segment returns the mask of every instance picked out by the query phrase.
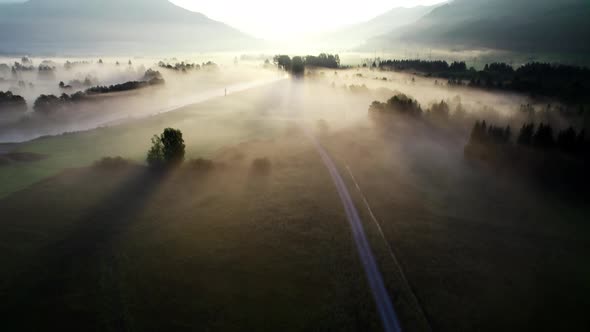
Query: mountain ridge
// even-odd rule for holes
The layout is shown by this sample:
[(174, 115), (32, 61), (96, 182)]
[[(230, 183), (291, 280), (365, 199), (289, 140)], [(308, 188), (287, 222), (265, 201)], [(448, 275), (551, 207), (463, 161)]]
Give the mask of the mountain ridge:
[(548, 0), (470, 0), (456, 0), (436, 8), (416, 22), (369, 40), (364, 47), (370, 48), (376, 45), (391, 46), (397, 43), (406, 43), (445, 47), (486, 48), (516, 51), (582, 53), (590, 53), (590, 44), (583, 42), (590, 37), (590, 1), (582, 0), (564, 0), (559, 2)]
[(314, 42), (321, 43), (325, 46), (344, 48), (351, 48), (356, 47), (370, 38), (384, 34), (392, 30), (414, 22), (434, 9), (441, 4), (429, 6), (399, 7), (395, 7), (366, 21), (345, 26), (330, 32), (322, 33), (314, 38)]
[(30, 0), (23, 3), (0, 4), (0, 46), (0, 51), (38, 53), (73, 51), (82, 52), (156, 52), (160, 49), (172, 49), (180, 51), (219, 51), (243, 49), (255, 45), (259, 41), (221, 22), (215, 21), (200, 13), (189, 11), (166, 0), (127, 0), (123, 1), (109, 0)]

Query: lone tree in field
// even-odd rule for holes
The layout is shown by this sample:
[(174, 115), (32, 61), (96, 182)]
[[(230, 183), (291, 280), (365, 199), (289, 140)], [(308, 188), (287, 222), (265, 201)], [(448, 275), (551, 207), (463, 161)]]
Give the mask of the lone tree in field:
[(152, 136), (152, 146), (148, 152), (147, 159), (148, 164), (152, 167), (172, 166), (180, 164), (184, 161), (185, 151), (185, 146), (181, 131), (177, 129), (166, 128), (160, 136), (156, 135)]

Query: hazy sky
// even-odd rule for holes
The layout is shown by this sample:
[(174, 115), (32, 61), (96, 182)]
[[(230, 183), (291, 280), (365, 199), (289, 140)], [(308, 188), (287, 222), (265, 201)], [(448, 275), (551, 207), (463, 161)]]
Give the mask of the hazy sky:
[(396, 7), (412, 7), (418, 5), (429, 5), (442, 2), (445, 0), (367, 0), (355, 2), (338, 0), (300, 0), (296, 1), (250, 0), (171, 0), (176, 4), (189, 9), (203, 13), (212, 18), (229, 24), (256, 37), (273, 39), (279, 36), (290, 35), (301, 35), (312, 31), (333, 29), (343, 25), (355, 23), (367, 20)]
[[(245, 32), (260, 38), (273, 39), (287, 36), (300, 36), (310, 32), (332, 30), (341, 26), (365, 21), (396, 7), (411, 7), (419, 5), (430, 5), (446, 1), (444, 0), (367, 0), (354, 2), (338, 0), (303, 0), (282, 2), (273, 0), (169, 0), (174, 3), (185, 8), (202, 13), (213, 19), (224, 22)], [(0, 0), (0, 3), (13, 2), (24, 2), (24, 0)]]

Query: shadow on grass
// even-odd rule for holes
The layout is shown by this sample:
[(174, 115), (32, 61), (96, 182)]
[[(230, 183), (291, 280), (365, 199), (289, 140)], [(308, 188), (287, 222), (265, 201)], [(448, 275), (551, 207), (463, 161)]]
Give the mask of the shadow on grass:
[[(143, 167), (131, 166), (132, 170), (124, 174), (117, 189), (80, 217), (73, 230), (62, 239), (43, 249), (30, 269), (20, 275), (1, 296), (0, 310), (4, 315), (3, 326), (9, 330), (51, 330), (58, 329), (62, 331), (75, 330), (114, 330), (119, 331), (128, 330), (117, 274), (116, 259), (116, 241), (128, 228), (172, 171), (155, 172)], [(123, 171), (93, 168), (88, 174), (98, 181), (109, 176), (123, 176), (112, 173)], [(85, 195), (81, 192), (74, 194)]]

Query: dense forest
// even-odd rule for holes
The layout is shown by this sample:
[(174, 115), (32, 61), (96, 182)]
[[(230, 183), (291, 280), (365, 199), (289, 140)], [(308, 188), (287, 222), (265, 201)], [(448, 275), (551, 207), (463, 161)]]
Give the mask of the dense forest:
[(526, 64), (514, 69), (511, 65), (504, 63), (496, 63), (486, 64), (483, 69), (478, 71), (472, 67), (468, 69), (465, 62), (455, 62), (449, 63), (445, 61), (405, 60), (386, 60), (378, 63), (374, 61), (373, 66), (384, 70), (422, 72), (427, 76), (446, 78), (449, 85), (467, 86), (488, 89), (494, 89), (511, 91), (529, 94), (533, 97), (554, 97), (564, 102), (576, 104), (590, 102), (590, 96), (587, 92), (590, 87), (590, 68), (556, 64), (539, 63), (535, 62)]

